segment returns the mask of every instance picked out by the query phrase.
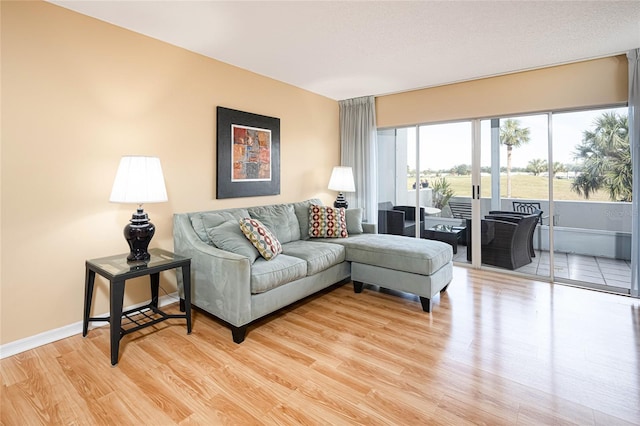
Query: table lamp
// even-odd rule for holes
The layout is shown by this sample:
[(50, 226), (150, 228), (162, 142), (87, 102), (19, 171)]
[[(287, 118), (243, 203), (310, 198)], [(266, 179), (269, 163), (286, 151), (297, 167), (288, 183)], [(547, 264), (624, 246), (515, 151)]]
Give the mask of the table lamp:
[(355, 192), (355, 188), (352, 168), (344, 166), (335, 166), (333, 169), (328, 188), (330, 190), (338, 191), (339, 193), (335, 202), (334, 203), (334, 207), (339, 208), (343, 207), (348, 209), (348, 203), (343, 193), (344, 192)]
[(123, 156), (120, 161), (109, 201), (120, 203), (131, 203), (138, 204), (138, 208), (124, 229), (124, 236), (130, 248), (130, 253), (127, 258), (128, 261), (143, 261), (151, 258), (147, 250), (150, 242), (155, 232), (155, 227), (148, 219), (148, 215), (144, 212), (142, 207), (143, 203), (149, 203), (164, 202), (168, 200), (160, 161), (158, 157), (136, 156)]

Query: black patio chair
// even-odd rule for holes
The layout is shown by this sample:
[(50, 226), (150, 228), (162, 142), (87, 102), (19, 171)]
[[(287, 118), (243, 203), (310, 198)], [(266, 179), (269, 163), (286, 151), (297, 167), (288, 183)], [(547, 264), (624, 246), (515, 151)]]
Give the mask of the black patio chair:
[(456, 202), (450, 200), (448, 203), (453, 218), (464, 219), (471, 219), (472, 215), (472, 207), (470, 202)]
[[(415, 228), (417, 220), (416, 221), (415, 207), (411, 206), (395, 206), (390, 202), (379, 203), (378, 214), (378, 232), (382, 234), (390, 234), (414, 237), (416, 230)], [(424, 208), (419, 208), (419, 222), (420, 230), (424, 230), (424, 219), (425, 215)]]
[(518, 201), (512, 201), (513, 211), (516, 212), (526, 214), (532, 214), (540, 211), (541, 213), (538, 221), (541, 226), (543, 223), (543, 219), (547, 218), (548, 216), (543, 217), (542, 215), (543, 211), (542, 211), (540, 202)]
[[(481, 220), (481, 243), (482, 263), (507, 269), (514, 270), (531, 263), (532, 259), (530, 255), (530, 241), (531, 229), (536, 227), (538, 215), (534, 214), (532, 215), (524, 215), (517, 220), (501, 220), (494, 217), (488, 217)], [(467, 219), (467, 237), (471, 238), (471, 221)], [(467, 253), (467, 258), (471, 260), (470, 249)]]
[[(513, 221), (517, 221), (524, 216), (529, 215), (526, 213), (510, 211), (490, 211), (486, 218), (492, 218), (502, 220)], [(535, 232), (536, 226), (531, 228), (529, 239), (529, 250), (531, 258), (536, 257), (534, 248), (533, 243), (533, 239)], [(541, 223), (542, 211), (538, 209), (529, 214), (538, 215), (538, 222)]]

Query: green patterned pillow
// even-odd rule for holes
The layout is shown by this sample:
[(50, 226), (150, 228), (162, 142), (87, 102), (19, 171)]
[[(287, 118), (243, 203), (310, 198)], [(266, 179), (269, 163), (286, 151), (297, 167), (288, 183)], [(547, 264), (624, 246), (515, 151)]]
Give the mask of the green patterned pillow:
[(267, 260), (270, 260), (276, 257), (282, 250), (281, 244), (272, 232), (258, 220), (249, 218), (244, 218), (239, 221), (241, 230), (246, 237), (255, 247), (263, 258)]
[(311, 205), (309, 208), (309, 236), (313, 238), (344, 238), (348, 237), (346, 222), (345, 208), (336, 208), (318, 205)]

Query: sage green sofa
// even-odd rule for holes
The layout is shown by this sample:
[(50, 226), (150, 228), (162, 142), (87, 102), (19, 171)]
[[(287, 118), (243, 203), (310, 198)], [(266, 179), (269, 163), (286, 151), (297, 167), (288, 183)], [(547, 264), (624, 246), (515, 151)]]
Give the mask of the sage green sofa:
[[(347, 238), (309, 238), (309, 206), (322, 204), (320, 200), (314, 199), (303, 202), (202, 212), (180, 213), (174, 215), (174, 249), (177, 254), (191, 258), (191, 300), (193, 305), (221, 319), (230, 326), (234, 342), (240, 343), (244, 340), (248, 324), (332, 285), (353, 279), (355, 292), (361, 292), (364, 282), (420, 295), (424, 311), (430, 312), (432, 299), (439, 291), (443, 291), (452, 279), (452, 251), (450, 245), (435, 241), (414, 239), (400, 236), (376, 234), (376, 225), (361, 222), (361, 209), (346, 210)], [(259, 220), (273, 233), (282, 246), (282, 253), (268, 261), (253, 252), (239, 226), (239, 220), (248, 217)], [(178, 289), (183, 306), (184, 300), (182, 277), (177, 275)]]

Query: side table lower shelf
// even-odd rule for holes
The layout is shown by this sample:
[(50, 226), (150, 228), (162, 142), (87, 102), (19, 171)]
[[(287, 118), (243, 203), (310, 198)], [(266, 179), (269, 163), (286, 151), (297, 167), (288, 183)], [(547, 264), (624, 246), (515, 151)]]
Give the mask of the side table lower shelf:
[[(120, 338), (126, 335), (169, 319), (186, 319), (186, 314), (169, 314), (150, 304), (140, 307), (134, 308), (122, 313), (120, 326)], [(91, 317), (87, 320), (90, 322), (110, 322), (110, 317)], [(135, 325), (132, 327), (126, 327), (131, 324)], [(126, 320), (125, 322), (121, 321)]]

